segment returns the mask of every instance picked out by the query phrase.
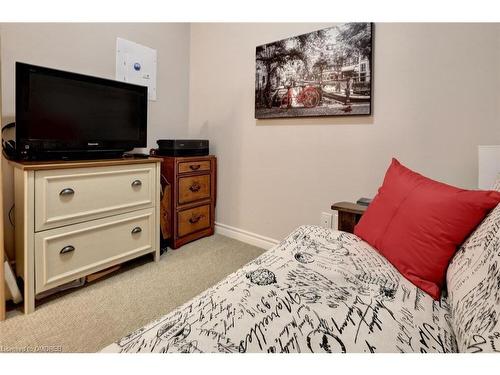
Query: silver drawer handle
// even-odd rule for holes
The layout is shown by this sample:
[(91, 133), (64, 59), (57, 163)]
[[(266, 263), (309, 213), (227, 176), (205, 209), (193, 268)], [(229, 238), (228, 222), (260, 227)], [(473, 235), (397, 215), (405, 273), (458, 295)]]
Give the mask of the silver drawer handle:
[(139, 180), (134, 180), (131, 185), (132, 187), (141, 186), (142, 184), (143, 183)]
[(142, 232), (142, 229), (140, 227), (137, 227), (133, 228), (131, 232), (132, 234), (136, 234)]
[(69, 253), (75, 251), (75, 247), (71, 245), (69, 245), (64, 247), (63, 247), (60, 252), (60, 254), (64, 254)]
[(75, 193), (73, 189), (69, 188), (66, 188), (62, 190), (61, 191), (59, 194), (61, 196), (66, 196), (73, 195)]

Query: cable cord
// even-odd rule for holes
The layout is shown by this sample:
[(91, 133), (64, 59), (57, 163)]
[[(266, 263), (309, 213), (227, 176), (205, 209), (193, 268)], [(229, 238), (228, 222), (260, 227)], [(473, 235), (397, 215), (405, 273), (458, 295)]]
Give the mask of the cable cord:
[(3, 153), (7, 159), (14, 159), (16, 155), (16, 147), (15, 140), (11, 140), (5, 141), (4, 137), (3, 136), (5, 130), (16, 127), (15, 126), (15, 122), (11, 122), (2, 127), (1, 132), (2, 138), (1, 136), (2, 147)]
[(11, 215), (15, 207), (15, 204), (13, 204), (8, 213), (8, 218), (10, 223), (14, 228), (15, 226), (15, 222), (13, 220)]

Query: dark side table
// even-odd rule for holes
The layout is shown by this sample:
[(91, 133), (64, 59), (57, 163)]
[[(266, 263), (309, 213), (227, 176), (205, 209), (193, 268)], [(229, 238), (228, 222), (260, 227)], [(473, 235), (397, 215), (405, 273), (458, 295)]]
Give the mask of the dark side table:
[(338, 230), (353, 233), (355, 225), (358, 223), (361, 217), (369, 206), (360, 205), (355, 203), (349, 202), (339, 202), (332, 204), (331, 209), (337, 211), (338, 211)]

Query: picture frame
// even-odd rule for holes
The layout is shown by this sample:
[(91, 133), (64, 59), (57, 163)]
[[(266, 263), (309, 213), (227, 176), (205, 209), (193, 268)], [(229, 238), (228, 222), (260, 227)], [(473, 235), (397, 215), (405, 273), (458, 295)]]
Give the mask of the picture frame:
[(256, 47), (255, 102), (255, 119), (261, 119), (333, 116), (368, 116), (372, 114), (373, 50), (373, 23), (341, 23), (334, 26), (262, 45)]

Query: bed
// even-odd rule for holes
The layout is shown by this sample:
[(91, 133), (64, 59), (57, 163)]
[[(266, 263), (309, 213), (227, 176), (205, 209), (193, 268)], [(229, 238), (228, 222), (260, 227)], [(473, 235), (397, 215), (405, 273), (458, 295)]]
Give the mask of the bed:
[(276, 246), (190, 301), (165, 316), (134, 332), (105, 348), (102, 352), (175, 352), (192, 353), (215, 352), (324, 352), (332, 353), (363, 352), (457, 352), (457, 344), (450, 326), (450, 309), (446, 298), (436, 301), (402, 277), (394, 267), (371, 247), (353, 234), (312, 226), (301, 226)]

